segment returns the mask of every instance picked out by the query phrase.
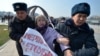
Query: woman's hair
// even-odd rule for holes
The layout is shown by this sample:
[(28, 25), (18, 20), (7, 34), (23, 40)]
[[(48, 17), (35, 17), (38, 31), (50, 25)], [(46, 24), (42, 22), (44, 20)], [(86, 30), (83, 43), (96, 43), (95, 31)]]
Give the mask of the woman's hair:
[(39, 15), (35, 17), (35, 23), (37, 26), (37, 19), (38, 21), (41, 17), (46, 21), (46, 25), (50, 24), (49, 23), (48, 19), (43, 15)]

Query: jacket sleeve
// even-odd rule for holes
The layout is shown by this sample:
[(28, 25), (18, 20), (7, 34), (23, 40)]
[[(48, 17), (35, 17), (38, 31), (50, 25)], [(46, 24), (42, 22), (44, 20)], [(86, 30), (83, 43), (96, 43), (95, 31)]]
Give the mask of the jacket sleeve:
[(58, 23), (55, 29), (59, 32), (61, 32), (61, 30), (63, 26), (63, 24), (59, 23)]
[(12, 40), (19, 41), (20, 37), (21, 39), (22, 34), (17, 33), (17, 31), (13, 24), (11, 23), (10, 22), (9, 29), (9, 36)]
[[(62, 36), (67, 37), (67, 34), (65, 34), (66, 31), (65, 30), (67, 29), (64, 23), (58, 23), (56, 27), (56, 29)], [(65, 46), (61, 44), (59, 44), (62, 51), (63, 51), (70, 48), (70, 46), (69, 45)], [(62, 31), (62, 29), (63, 29), (63, 30)]]
[(67, 26), (63, 23), (58, 23), (55, 29), (62, 35), (65, 37), (68, 37), (68, 34), (65, 33), (68, 33), (67, 29), (68, 30)]
[(70, 48), (70, 46), (67, 46), (60, 44), (60, 49), (61, 47), (62, 52)]
[(74, 52), (73, 53), (74, 56), (98, 56), (99, 52), (98, 47), (97, 49), (97, 44), (94, 38), (94, 31), (92, 29), (86, 40), (85, 44), (85, 48), (78, 50)]

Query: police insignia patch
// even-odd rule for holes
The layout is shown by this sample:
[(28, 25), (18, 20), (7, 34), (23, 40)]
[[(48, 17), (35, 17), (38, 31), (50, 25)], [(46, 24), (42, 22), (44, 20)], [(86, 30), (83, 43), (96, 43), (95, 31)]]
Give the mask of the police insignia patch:
[(16, 8), (20, 8), (19, 4), (18, 6), (17, 4)]

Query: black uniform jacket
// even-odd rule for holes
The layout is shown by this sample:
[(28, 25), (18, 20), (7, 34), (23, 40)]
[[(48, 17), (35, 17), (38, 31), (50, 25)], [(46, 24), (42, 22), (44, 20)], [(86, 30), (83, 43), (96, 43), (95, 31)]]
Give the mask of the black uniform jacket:
[(21, 37), (25, 32), (28, 27), (33, 28), (35, 28), (35, 24), (33, 20), (32, 21), (32, 17), (31, 19), (28, 15), (25, 20), (22, 21), (17, 19), (15, 16), (14, 20), (13, 18), (9, 26), (10, 28), (10, 33), (9, 34), (10, 38), (16, 41), (20, 41), (19, 40)]
[[(90, 28), (87, 23), (85, 23), (82, 25), (78, 27), (75, 26), (72, 19), (68, 19), (65, 23), (58, 24), (56, 28), (58, 32), (62, 34), (63, 36), (68, 37), (70, 41), (69, 46), (70, 44), (70, 48), (73, 52), (73, 56), (97, 56), (99, 52), (97, 47), (97, 43), (94, 37), (94, 33), (93, 29)], [(56, 50), (58, 50), (57, 48)]]

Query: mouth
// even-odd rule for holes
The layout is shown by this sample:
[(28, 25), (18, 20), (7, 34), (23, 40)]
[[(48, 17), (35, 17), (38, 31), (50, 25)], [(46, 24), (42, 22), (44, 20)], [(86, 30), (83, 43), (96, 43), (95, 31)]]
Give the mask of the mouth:
[(82, 25), (84, 22), (78, 22), (78, 24)]

